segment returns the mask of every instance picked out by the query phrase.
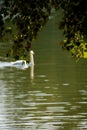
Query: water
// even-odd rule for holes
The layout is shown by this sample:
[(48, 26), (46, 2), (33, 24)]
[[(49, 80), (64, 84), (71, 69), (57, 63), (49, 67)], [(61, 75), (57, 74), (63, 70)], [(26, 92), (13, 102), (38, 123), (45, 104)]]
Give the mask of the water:
[[(26, 69), (27, 70), (22, 70), (12, 67), (1, 67), (0, 70), (0, 130), (86, 130), (87, 128), (87, 72), (86, 74), (87, 66), (87, 60), (82, 59), (77, 64), (74, 60), (68, 53), (62, 50), (59, 44), (59, 42), (63, 39), (61, 31), (57, 29), (57, 25), (55, 24), (56, 20), (51, 19), (48, 23), (41, 31), (37, 39), (33, 42), (32, 47), (35, 53), (35, 78), (33, 79), (30, 78), (30, 68)], [(2, 43), (1, 46), (1, 50), (0, 52), (2, 57), (2, 52), (4, 52)], [(4, 61), (8, 60), (3, 58), (0, 59)]]

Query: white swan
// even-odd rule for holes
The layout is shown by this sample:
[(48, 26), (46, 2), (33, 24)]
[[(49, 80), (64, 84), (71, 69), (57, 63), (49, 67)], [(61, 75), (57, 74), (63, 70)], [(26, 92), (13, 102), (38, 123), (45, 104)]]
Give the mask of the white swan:
[(34, 79), (34, 55), (33, 57), (34, 53), (31, 49), (30, 54), (30, 62), (28, 63), (27, 64), (26, 60), (18, 60), (14, 62), (1, 62), (0, 60), (0, 68), (9, 67), (15, 67), (19, 69), (25, 69), (29, 67), (30, 67), (30, 78), (33, 79)]
[(30, 63), (27, 63), (26, 60), (18, 60), (14, 62), (11, 62), (11, 65), (14, 67), (22, 69), (25, 69), (29, 67), (34, 66), (34, 56), (33, 58), (34, 53), (31, 49), (30, 54)]

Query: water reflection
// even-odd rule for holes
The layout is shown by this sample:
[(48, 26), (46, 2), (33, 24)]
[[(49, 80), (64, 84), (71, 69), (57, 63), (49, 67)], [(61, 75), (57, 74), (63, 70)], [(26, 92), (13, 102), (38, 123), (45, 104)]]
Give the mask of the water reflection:
[[(15, 130), (19, 130), (23, 129), (26, 130), (30, 129), (35, 130), (50, 130), (65, 129), (69, 130), (72, 129), (76, 129), (78, 130), (87, 128), (87, 108), (86, 110), (87, 104), (87, 93), (86, 88), (87, 88), (86, 84), (80, 84), (82, 85), (75, 83), (75, 81), (72, 85), (71, 82), (67, 83), (59, 83), (53, 79), (55, 81), (49, 80), (48, 76), (43, 74), (41, 75), (36, 75), (36, 79), (33, 81), (29, 80), (28, 71), (16, 71), (16, 73), (14, 69), (9, 70), (7, 68), (6, 70), (0, 72), (0, 128), (3, 130), (11, 130), (11, 129)], [(6, 72), (9, 72), (9, 77), (7, 77), (8, 73)], [(48, 79), (48, 82), (45, 82), (46, 79)]]

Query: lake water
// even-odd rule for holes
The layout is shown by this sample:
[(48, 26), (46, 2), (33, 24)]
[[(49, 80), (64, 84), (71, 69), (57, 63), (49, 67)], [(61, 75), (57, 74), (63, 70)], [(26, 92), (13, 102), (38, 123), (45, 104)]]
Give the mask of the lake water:
[[(87, 67), (87, 59), (83, 60), (85, 59), (80, 60), (77, 64), (75, 61), (68, 52), (63, 51), (60, 46), (59, 43), (63, 38), (62, 33), (58, 28), (56, 23), (56, 19), (51, 19), (47, 24), (41, 31), (38, 36), (36, 40), (33, 42), (32, 47), (35, 53), (34, 57), (35, 59), (35, 74), (34, 79), (30, 79), (30, 68), (29, 68), (25, 70), (21, 70), (16, 68), (8, 67), (0, 67), (0, 130), (87, 130), (87, 71), (86, 73)], [(0, 59), (8, 62), (6, 58), (5, 60), (4, 54), (1, 53), (5, 51), (6, 43), (5, 44), (5, 45), (1, 43), (0, 46), (0, 52), (1, 56)]]

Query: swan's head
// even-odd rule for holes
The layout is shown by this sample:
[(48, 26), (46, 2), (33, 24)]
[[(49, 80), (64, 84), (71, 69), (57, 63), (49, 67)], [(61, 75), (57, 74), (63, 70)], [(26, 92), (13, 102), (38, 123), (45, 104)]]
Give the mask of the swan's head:
[(34, 50), (33, 52), (31, 49), (30, 54), (34, 55)]

